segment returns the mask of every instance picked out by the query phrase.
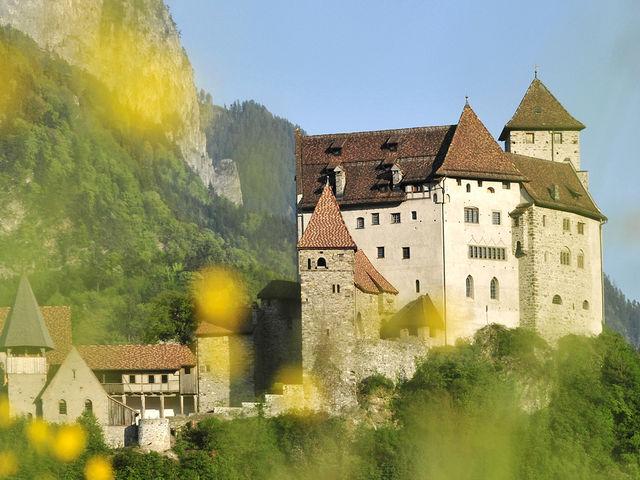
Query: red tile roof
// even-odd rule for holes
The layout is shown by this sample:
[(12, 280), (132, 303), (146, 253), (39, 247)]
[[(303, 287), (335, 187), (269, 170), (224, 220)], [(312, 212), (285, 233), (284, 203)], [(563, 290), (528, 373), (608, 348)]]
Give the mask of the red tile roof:
[(505, 140), (509, 131), (514, 130), (582, 130), (586, 126), (570, 115), (562, 105), (551, 93), (541, 81), (535, 78), (530, 85), (518, 108), (509, 122), (505, 126), (498, 140)]
[(466, 103), (447, 152), (444, 162), (436, 172), (441, 175), (456, 176), (487, 179), (518, 180), (524, 180), (524, 178), (503, 151), (470, 106)]
[[(69, 306), (46, 306), (40, 308), (46, 326), (53, 341), (54, 349), (46, 352), (47, 361), (51, 364), (55, 365), (63, 362), (71, 348), (72, 344), (71, 313)], [(11, 309), (10, 307), (0, 307), (0, 330), (2, 330)]]
[[(563, 163), (529, 157), (515, 154), (507, 153), (517, 167), (530, 181), (522, 184), (526, 191), (537, 205), (547, 208), (575, 213), (599, 220), (606, 220), (606, 218), (600, 211), (590, 195), (580, 181), (573, 167), (569, 162)], [(557, 185), (557, 200), (552, 196), (552, 185)]]
[(398, 291), (376, 270), (362, 250), (358, 250), (355, 254), (354, 269), (354, 277), (355, 285), (364, 292), (373, 294), (386, 293), (398, 294)]
[(153, 345), (83, 345), (76, 348), (92, 370), (125, 370), (129, 371), (144, 370), (177, 370), (184, 366), (196, 366), (196, 357), (187, 346), (178, 344), (155, 344)]
[(300, 249), (313, 249), (317, 248), (332, 249), (356, 249), (356, 245), (346, 226), (335, 197), (329, 185), (325, 185), (321, 196), (317, 204), (306, 228), (297, 246)]

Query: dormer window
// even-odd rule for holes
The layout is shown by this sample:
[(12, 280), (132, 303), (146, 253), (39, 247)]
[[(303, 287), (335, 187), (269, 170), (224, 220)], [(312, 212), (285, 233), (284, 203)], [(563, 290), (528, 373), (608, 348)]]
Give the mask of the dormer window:
[(340, 140), (335, 140), (331, 142), (331, 143), (328, 147), (325, 152), (334, 156), (341, 156), (342, 152), (342, 148), (344, 143), (344, 139)]
[(382, 146), (383, 151), (385, 149), (391, 152), (395, 152), (397, 151), (398, 139), (395, 137), (389, 137)]
[(400, 168), (396, 165), (395, 165), (391, 168), (393, 185), (395, 188), (395, 186), (399, 185), (403, 178), (403, 174)]

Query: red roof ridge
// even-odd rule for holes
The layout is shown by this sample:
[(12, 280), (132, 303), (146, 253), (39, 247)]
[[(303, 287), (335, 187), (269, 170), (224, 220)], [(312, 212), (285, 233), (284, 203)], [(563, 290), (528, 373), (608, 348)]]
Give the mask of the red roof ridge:
[(298, 243), (297, 248), (302, 249), (313, 249), (317, 248), (334, 249), (357, 249), (356, 245), (346, 226), (336, 199), (329, 185), (325, 185), (322, 193), (315, 207), (314, 211), (304, 232)]
[(378, 135), (387, 133), (392, 134), (404, 134), (443, 129), (448, 129), (456, 125), (450, 125), (421, 126), (417, 127), (409, 127), (394, 129), (373, 130), (352, 132), (328, 133), (312, 135), (303, 135), (302, 138), (309, 139), (323, 139), (321, 138), (331, 139), (342, 136), (365, 136), (374, 134)]

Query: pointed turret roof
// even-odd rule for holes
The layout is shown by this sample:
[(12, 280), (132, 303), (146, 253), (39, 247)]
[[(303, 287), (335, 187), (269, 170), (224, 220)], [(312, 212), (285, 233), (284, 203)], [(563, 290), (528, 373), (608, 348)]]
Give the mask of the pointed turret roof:
[(467, 102), (464, 107), (443, 163), (438, 169), (436, 173), (441, 175), (462, 176), (469, 178), (491, 178), (509, 180), (523, 180), (523, 177), (498, 144)]
[(356, 245), (347, 228), (340, 211), (339, 206), (330, 186), (325, 185), (322, 193), (316, 205), (307, 227), (297, 245), (298, 249), (352, 249), (356, 250)]
[(55, 345), (45, 324), (42, 314), (27, 278), (23, 276), (20, 281), (15, 301), (0, 336), (0, 350), (4, 350), (15, 347), (35, 347), (53, 349)]
[(585, 128), (585, 125), (571, 116), (558, 100), (551, 93), (541, 81), (536, 76), (529, 87), (519, 106), (511, 119), (505, 126), (498, 140), (505, 140), (509, 131), (514, 130), (575, 130), (579, 131)]

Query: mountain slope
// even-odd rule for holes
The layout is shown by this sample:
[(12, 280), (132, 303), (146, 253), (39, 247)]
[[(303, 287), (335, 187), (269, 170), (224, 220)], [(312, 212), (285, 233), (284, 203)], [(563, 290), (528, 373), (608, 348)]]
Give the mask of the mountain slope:
[(607, 275), (604, 275), (604, 282), (605, 322), (608, 328), (618, 332), (632, 345), (637, 349), (640, 348), (640, 304), (637, 300), (629, 301), (621, 290), (617, 287)]
[(11, 305), (19, 272), (28, 273), (40, 304), (72, 304), (75, 340), (86, 342), (140, 340), (156, 296), (169, 289), (185, 290), (192, 272), (209, 262), (223, 262), (241, 269), (253, 294), (274, 276), (294, 276), (295, 238), (294, 227), (282, 218), (251, 214), (209, 191), (182, 160), (180, 150), (155, 123), (129, 123), (121, 121), (122, 105), (107, 87), (92, 76), (49, 53), (42, 51), (32, 40), (14, 29), (0, 28), (0, 127), (0, 244), (0, 275), (9, 281), (0, 282), (0, 304)]

